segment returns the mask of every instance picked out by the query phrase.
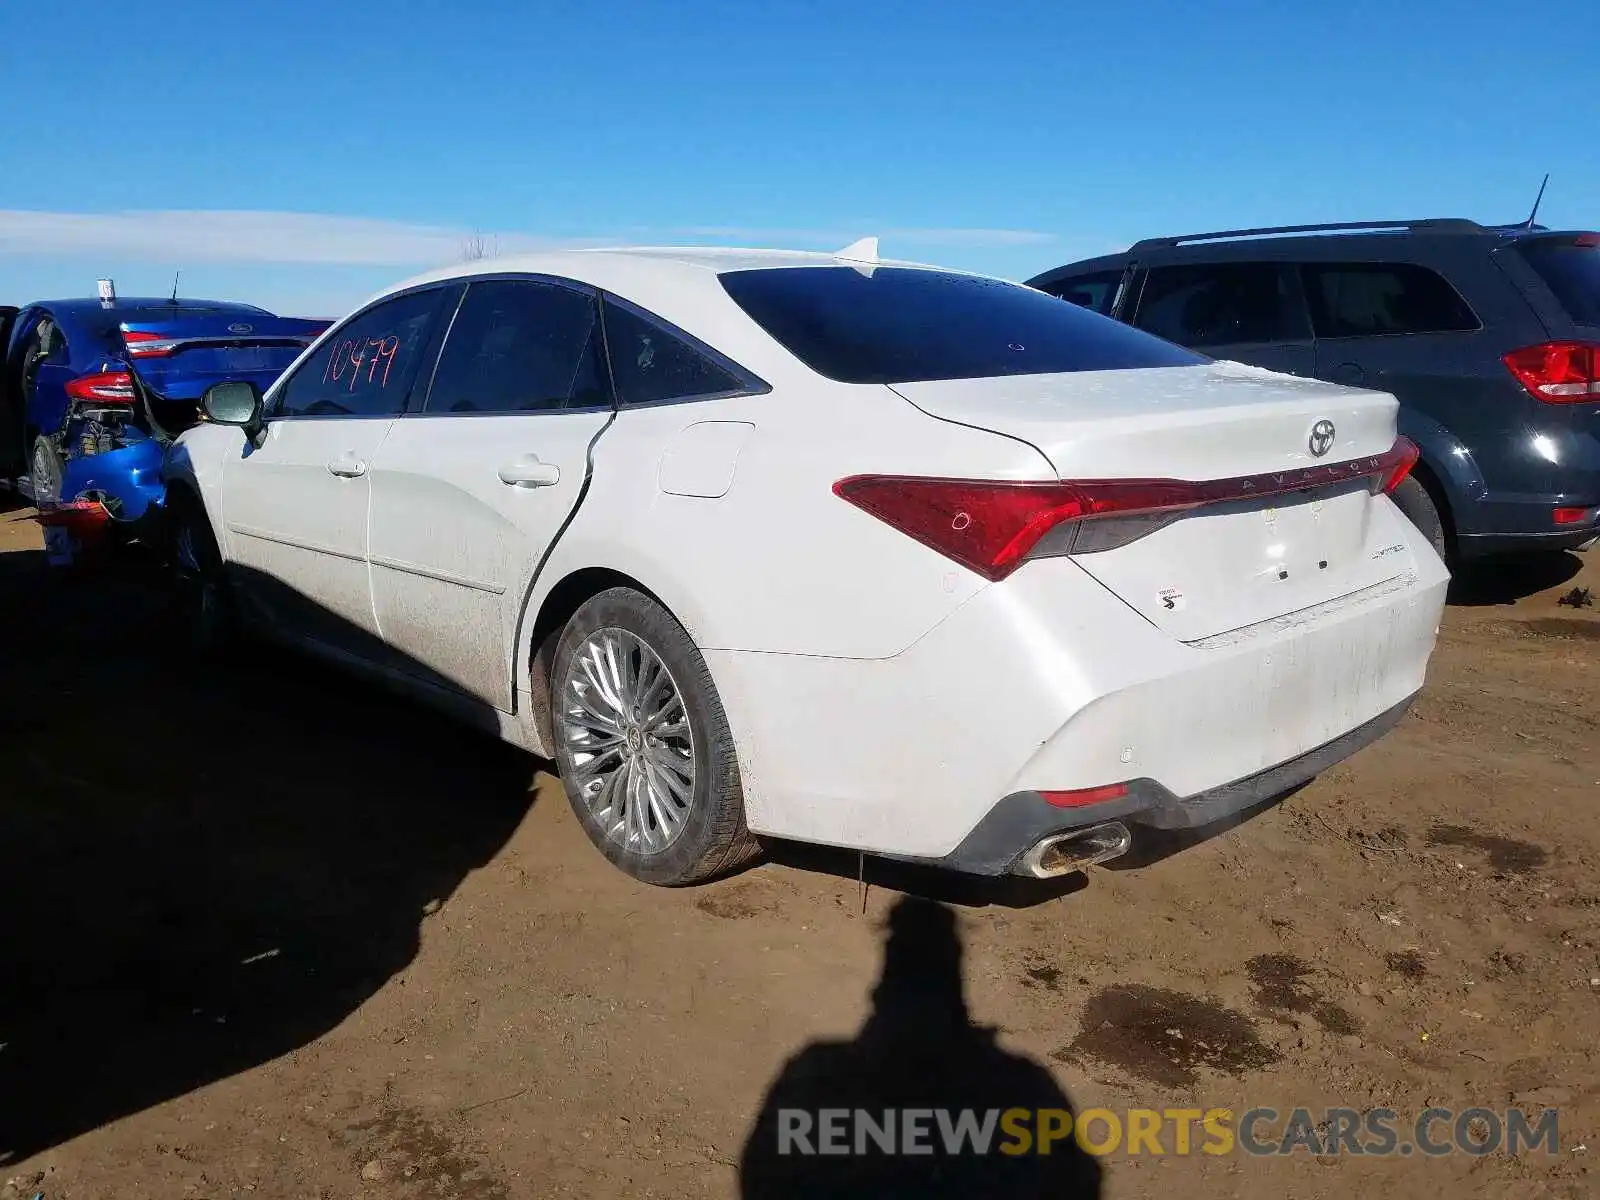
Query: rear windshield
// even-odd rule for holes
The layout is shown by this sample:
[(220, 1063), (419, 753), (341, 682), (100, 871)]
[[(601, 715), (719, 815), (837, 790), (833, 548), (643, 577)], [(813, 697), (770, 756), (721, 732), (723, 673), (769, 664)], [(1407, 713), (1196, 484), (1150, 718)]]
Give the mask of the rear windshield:
[(1600, 238), (1587, 234), (1583, 239), (1540, 239), (1523, 241), (1520, 246), (1522, 254), (1542, 278), (1575, 323), (1600, 327)]
[(835, 381), (868, 384), (1189, 365), (1207, 362), (1206, 358), (1069, 302), (1025, 286), (984, 278), (914, 268), (823, 266), (733, 271), (720, 276), (724, 287), (745, 312), (810, 368)]

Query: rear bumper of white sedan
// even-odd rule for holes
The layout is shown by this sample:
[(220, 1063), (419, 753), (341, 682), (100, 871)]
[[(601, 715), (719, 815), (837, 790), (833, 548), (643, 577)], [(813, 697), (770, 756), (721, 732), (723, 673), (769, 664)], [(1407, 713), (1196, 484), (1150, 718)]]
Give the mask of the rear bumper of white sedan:
[(1449, 579), (1443, 565), (1407, 524), (1409, 569), (1384, 583), (1328, 603), (1197, 642), (1183, 643), (1157, 629), (1067, 559), (1039, 561), (979, 593), (901, 654), (880, 660), (706, 650), (738, 744), (748, 824), (756, 834), (846, 847), (987, 874), (1020, 871), (1024, 853), (1049, 834), (1113, 820), (1166, 826), (1204, 824), (1287, 792), (1392, 728), (1423, 683)]

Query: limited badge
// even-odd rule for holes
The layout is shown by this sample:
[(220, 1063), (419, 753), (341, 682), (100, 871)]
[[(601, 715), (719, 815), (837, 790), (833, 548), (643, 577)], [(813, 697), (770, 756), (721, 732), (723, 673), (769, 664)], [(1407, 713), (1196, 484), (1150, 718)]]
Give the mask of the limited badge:
[(1158, 591), (1158, 602), (1163, 610), (1172, 611), (1182, 610), (1186, 604), (1185, 594), (1181, 590), (1174, 588), (1165, 588)]

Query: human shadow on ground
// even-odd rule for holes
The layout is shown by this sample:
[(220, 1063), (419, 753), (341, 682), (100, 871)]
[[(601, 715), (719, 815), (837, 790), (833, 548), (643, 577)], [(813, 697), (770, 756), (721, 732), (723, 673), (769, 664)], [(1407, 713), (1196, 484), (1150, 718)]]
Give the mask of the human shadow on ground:
[(254, 643), (225, 665), (205, 665), (186, 654), (167, 590), (133, 566), (90, 575), (48, 567), (38, 550), (0, 554), (0, 1164), (22, 1160), (79, 1134), (297, 1049), (336, 1026), (414, 958), (426, 916), (504, 845), (527, 812), (536, 760), (421, 707), (293, 653)]
[[(995, 1030), (974, 1024), (964, 1001), (960, 942), (953, 912), (940, 903), (904, 896), (891, 910), (882, 973), (874, 993), (872, 1013), (853, 1041), (813, 1043), (790, 1060), (770, 1087), (745, 1146), (740, 1166), (740, 1194), (750, 1200), (920, 1197), (1094, 1198), (1100, 1194), (1101, 1166), (1069, 1136), (1053, 1140), (1044, 1154), (1035, 1135), (1043, 1113), (1056, 1131), (1067, 1128), (1071, 1102), (1045, 1067), (998, 1046)], [(974, 1152), (973, 1140), (946, 1142), (946, 1132), (958, 1133), (964, 1111), (977, 1126), (994, 1121), (986, 1153)], [(1000, 1113), (1027, 1109), (1020, 1127), (1032, 1130), (1025, 1153), (1005, 1153), (1002, 1146), (1020, 1147), (1023, 1141), (1000, 1123)], [(883, 1131), (892, 1124), (894, 1153), (883, 1150)], [(821, 1153), (840, 1144), (846, 1153)], [(904, 1153), (920, 1144), (927, 1152)]]

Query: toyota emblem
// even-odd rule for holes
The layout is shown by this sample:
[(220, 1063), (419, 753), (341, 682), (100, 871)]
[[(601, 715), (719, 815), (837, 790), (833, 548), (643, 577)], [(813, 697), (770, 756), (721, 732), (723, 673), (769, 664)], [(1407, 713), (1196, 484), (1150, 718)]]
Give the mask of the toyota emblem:
[(245, 323), (233, 323), (228, 328), (228, 332), (234, 334), (247, 334), (253, 332), (253, 326)]
[(1311, 429), (1308, 441), (1308, 448), (1314, 457), (1321, 457), (1326, 455), (1333, 446), (1335, 439), (1335, 427), (1332, 422), (1325, 418), (1316, 422)]

